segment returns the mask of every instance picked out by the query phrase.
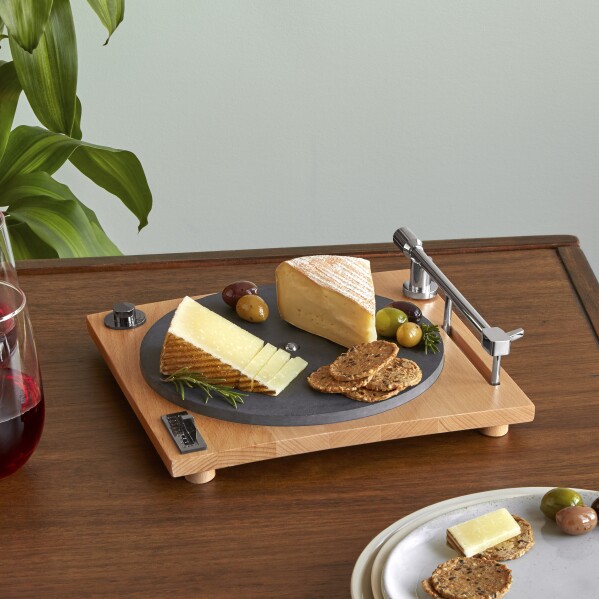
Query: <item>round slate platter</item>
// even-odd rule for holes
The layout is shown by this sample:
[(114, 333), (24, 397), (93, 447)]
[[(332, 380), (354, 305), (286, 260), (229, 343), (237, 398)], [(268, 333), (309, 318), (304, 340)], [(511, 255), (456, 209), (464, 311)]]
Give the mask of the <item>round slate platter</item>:
[[(311, 389), (306, 380), (307, 376), (322, 365), (331, 363), (347, 349), (323, 338), (310, 334), (287, 323), (279, 317), (276, 300), (276, 290), (274, 285), (260, 286), (260, 295), (269, 304), (270, 316), (264, 323), (249, 323), (240, 319), (234, 311), (222, 301), (220, 294), (211, 295), (196, 301), (276, 347), (284, 348), (289, 341), (299, 344), (299, 350), (294, 355), (298, 355), (308, 362), (308, 367), (277, 397), (254, 393), (248, 393), (236, 409), (223, 400), (214, 397), (205, 404), (203, 392), (197, 389), (186, 389), (183, 401), (172, 383), (163, 382), (159, 370), (160, 354), (163, 342), (174, 313), (168, 313), (154, 324), (143, 339), (140, 350), (140, 363), (142, 374), (149, 385), (161, 396), (184, 409), (217, 419), (246, 424), (277, 426), (288, 426), (328, 424), (361, 418), (381, 413), (410, 401), (428, 389), (438, 377), (443, 367), (444, 351), (442, 340), (437, 354), (425, 354), (423, 348), (411, 349), (401, 348), (399, 355), (417, 362), (423, 372), (422, 381), (417, 386), (406, 389), (393, 398), (372, 404), (355, 401), (338, 394), (324, 394)], [(376, 296), (377, 310), (387, 305), (393, 300)]]

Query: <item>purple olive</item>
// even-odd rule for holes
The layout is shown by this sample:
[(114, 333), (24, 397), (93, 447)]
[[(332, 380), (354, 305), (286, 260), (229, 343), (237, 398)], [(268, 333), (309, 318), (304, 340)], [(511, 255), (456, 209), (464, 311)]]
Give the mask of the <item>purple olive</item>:
[(419, 307), (412, 303), (407, 301), (399, 300), (401, 301), (394, 301), (388, 305), (392, 307), (398, 309), (402, 311), (406, 314), (408, 318), (408, 322), (412, 322), (417, 324), (421, 322), (422, 317), (422, 313)]
[(257, 285), (250, 281), (237, 281), (225, 287), (222, 292), (222, 300), (231, 307), (235, 308), (238, 301), (242, 296), (249, 295), (257, 295), (258, 288)]
[(556, 522), (559, 528), (568, 535), (579, 535), (584, 534), (594, 529), (597, 524), (597, 514), (594, 509), (584, 506), (571, 506), (559, 510), (556, 514)]

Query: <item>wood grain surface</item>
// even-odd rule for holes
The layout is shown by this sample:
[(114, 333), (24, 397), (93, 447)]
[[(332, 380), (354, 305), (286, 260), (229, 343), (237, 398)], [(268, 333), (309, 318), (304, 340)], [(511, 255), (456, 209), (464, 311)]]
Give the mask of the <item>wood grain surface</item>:
[[(580, 266), (580, 260), (565, 259), (564, 248), (578, 249), (574, 237), (511, 239), (474, 244), (456, 241), (425, 245), (440, 266), (490, 323), (508, 330), (522, 326), (526, 332), (502, 365), (537, 407), (534, 422), (513, 426), (507, 436), (491, 439), (472, 431), (446, 433), (329, 450), (227, 468), (208, 484), (196, 486), (170, 476), (86, 331), (85, 315), (108, 309), (122, 299), (139, 304), (218, 291), (232, 280), (251, 278), (258, 284), (272, 282), (277, 263), (295, 250), (262, 251), (243, 255), (146, 257), (95, 260), (93, 264), (28, 263), (20, 265), (20, 281), (27, 295), (43, 372), (48, 418), (39, 448), (25, 467), (0, 483), (0, 597), (170, 597), (174, 594), (205, 598), (348, 598), (351, 573), (361, 551), (376, 534), (399, 518), (432, 503), (463, 494), (499, 488), (525, 486), (573, 486), (598, 490), (599, 348), (587, 297), (596, 304), (598, 281)], [(374, 271), (405, 269), (408, 261), (384, 244), (373, 252)], [(368, 257), (368, 245), (353, 252)], [(321, 253), (323, 248), (307, 248), (301, 253)]]

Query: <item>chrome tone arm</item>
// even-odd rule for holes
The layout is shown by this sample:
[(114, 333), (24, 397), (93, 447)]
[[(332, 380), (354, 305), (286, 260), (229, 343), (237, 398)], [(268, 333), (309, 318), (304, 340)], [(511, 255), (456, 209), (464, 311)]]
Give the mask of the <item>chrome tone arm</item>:
[(524, 331), (520, 328), (507, 333), (498, 327), (491, 327), (475, 308), (468, 301), (426, 253), (423, 248), (421, 240), (407, 227), (402, 227), (395, 231), (393, 238), (394, 242), (411, 261), (411, 275), (410, 280), (404, 283), (404, 295), (416, 299), (430, 299), (437, 294), (437, 286), (443, 290), (445, 297), (445, 304), (443, 328), (449, 335), (451, 330), (451, 315), (454, 304), (459, 310), (480, 333), (482, 346), (493, 358), (493, 363), (490, 384), (499, 385), (499, 378), (501, 357), (510, 353), (511, 342), (524, 336)]

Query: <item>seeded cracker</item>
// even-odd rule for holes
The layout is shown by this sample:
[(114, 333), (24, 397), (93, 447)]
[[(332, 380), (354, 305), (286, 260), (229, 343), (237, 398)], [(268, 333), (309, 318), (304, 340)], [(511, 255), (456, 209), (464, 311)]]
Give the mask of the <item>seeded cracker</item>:
[(422, 580), (421, 585), (424, 591), (430, 596), (434, 598), (437, 598), (444, 599), (443, 596), (436, 592), (432, 584), (430, 577), (429, 579)]
[(430, 578), (431, 585), (437, 593), (446, 599), (499, 599), (505, 595), (511, 586), (512, 580), (511, 570), (504, 565), (495, 561), (477, 558), (469, 558), (461, 557), (450, 560), (439, 565), (432, 574)]
[(480, 558), (499, 561), (503, 561), (512, 560), (520, 557), (529, 551), (534, 546), (534, 536), (532, 527), (528, 521), (516, 515), (512, 515), (519, 525), (521, 530), (521, 534), (502, 542), (474, 556)]
[(395, 389), (403, 389), (409, 386), (412, 386), (421, 380), (422, 372), (419, 366), (411, 360), (403, 358), (396, 357), (387, 365), (377, 371), (370, 382), (366, 385), (368, 389), (379, 391), (389, 391)]
[(352, 381), (340, 381), (333, 378), (330, 373), (330, 365), (324, 365), (315, 371), (307, 377), (308, 384), (314, 389), (324, 393), (344, 393), (355, 390), (367, 384), (372, 376)]
[(377, 391), (371, 390), (365, 387), (361, 387), (353, 391), (348, 391), (343, 394), (350, 399), (351, 399), (368, 403), (374, 403), (388, 399), (398, 394), (404, 388), (399, 388), (388, 391)]
[(351, 381), (368, 377), (389, 363), (396, 355), (398, 351), (398, 347), (395, 343), (379, 340), (368, 343), (356, 345), (340, 356), (330, 365), (330, 372), (332, 377), (340, 381)]

